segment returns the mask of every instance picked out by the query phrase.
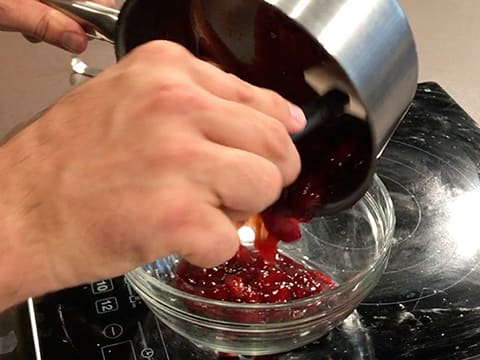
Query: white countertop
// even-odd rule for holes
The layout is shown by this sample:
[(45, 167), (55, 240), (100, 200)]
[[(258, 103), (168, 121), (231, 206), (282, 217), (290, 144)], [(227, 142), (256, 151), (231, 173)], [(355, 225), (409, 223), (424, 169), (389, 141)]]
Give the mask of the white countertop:
[[(480, 123), (480, 100), (477, 100), (480, 87), (480, 65), (478, 59), (480, 55), (480, 0), (399, 0), (410, 22), (417, 44), (420, 62), (420, 81), (435, 81), (445, 88), (468, 113)], [(53, 102), (66, 91), (71, 88), (69, 62), (70, 56), (65, 52), (43, 44), (33, 45), (27, 42), (18, 34), (0, 33), (0, 43), (2, 50), (0, 56), (0, 134), (5, 133), (18, 123), (26, 120)], [(98, 42), (92, 42), (85, 58), (92, 58), (102, 67), (114, 62), (113, 49), (110, 45)]]

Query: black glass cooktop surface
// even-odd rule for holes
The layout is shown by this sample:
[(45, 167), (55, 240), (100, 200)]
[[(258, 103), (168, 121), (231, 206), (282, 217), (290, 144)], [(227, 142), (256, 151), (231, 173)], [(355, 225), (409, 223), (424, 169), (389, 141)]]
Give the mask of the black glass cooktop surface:
[[(397, 220), (394, 245), (386, 272), (373, 292), (344, 323), (325, 337), (307, 346), (288, 353), (256, 358), (266, 360), (359, 359), (463, 359), (480, 357), (480, 235), (480, 130), (464, 111), (436, 83), (424, 83), (419, 86), (413, 105), (379, 160), (378, 173), (389, 190), (394, 203)], [(200, 348), (172, 332), (157, 320), (122, 278), (115, 278), (59, 292), (31, 301), (0, 317), (0, 360), (31, 359), (150, 360), (217, 360), (220, 356), (207, 348)], [(232, 356), (228, 359), (250, 359)]]

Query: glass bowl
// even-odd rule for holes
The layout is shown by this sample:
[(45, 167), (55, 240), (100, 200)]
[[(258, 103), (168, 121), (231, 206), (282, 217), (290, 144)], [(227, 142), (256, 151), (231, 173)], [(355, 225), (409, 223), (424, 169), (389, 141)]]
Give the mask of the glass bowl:
[(336, 282), (337, 287), (317, 295), (284, 303), (268, 304), (248, 304), (206, 299), (175, 289), (174, 282), (176, 267), (180, 259), (176, 256), (171, 256), (136, 269), (127, 274), (127, 279), (154, 314), (167, 326), (196, 344), (221, 352), (248, 355), (266, 355), (288, 351), (311, 342), (326, 334), (348, 317), (375, 286), (385, 269), (390, 251), (395, 221), (393, 206), (387, 190), (379, 178), (375, 176), (371, 187), (362, 199), (349, 209), (329, 216), (315, 218), (308, 224), (302, 225), (302, 238), (297, 242), (280, 244), (279, 251), (309, 268), (325, 273)]

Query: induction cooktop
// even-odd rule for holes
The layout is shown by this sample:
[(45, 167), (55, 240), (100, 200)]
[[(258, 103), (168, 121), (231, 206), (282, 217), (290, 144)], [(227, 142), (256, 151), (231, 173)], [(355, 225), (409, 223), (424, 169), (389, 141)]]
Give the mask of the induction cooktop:
[(411, 108), (379, 160), (377, 172), (389, 191), (395, 207), (397, 222), (389, 264), (379, 284), (350, 317), (328, 335), (306, 346), (291, 352), (271, 356), (253, 357), (219, 354), (207, 348), (199, 347), (173, 332), (156, 319), (122, 277), (96, 282), (33, 299), (0, 315), (0, 360), (62, 359), (117, 360), (169, 360), (258, 359), (268, 360), (359, 359), (480, 359), (480, 226), (480, 130), (472, 120), (438, 84), (430, 82), (420, 84)]

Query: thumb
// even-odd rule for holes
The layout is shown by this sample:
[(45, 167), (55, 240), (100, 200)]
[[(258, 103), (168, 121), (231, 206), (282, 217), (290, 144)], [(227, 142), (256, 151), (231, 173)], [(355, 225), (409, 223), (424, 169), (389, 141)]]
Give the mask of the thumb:
[(17, 31), (23, 33), (29, 38), (41, 40), (75, 53), (80, 53), (84, 51), (87, 46), (87, 38), (85, 33), (81, 26), (72, 19), (52, 8), (35, 0), (0, 0), (0, 30)]

